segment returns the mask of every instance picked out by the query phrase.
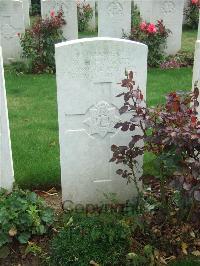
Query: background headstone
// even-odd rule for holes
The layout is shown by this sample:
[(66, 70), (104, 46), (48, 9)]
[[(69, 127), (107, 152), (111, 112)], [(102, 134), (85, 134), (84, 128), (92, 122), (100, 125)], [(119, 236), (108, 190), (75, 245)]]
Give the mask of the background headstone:
[(157, 23), (155, 22), (158, 20), (163, 20), (164, 24), (167, 28), (171, 30), (171, 34), (169, 36), (167, 40), (167, 44), (166, 53), (169, 55), (173, 55), (177, 53), (181, 48), (182, 29), (183, 17), (184, 4), (184, 0), (147, 0), (149, 1), (144, 0), (140, 1), (141, 0), (135, 0), (137, 1), (133, 1), (138, 5), (142, 18), (147, 22)]
[(198, 31), (197, 40), (200, 40), (200, 12), (199, 14), (199, 20)]
[(0, 188), (4, 188), (10, 190), (12, 189), (12, 186), (14, 181), (14, 177), (13, 166), (11, 149), (10, 136), (9, 125), (7, 108), (6, 93), (5, 88), (4, 73), (3, 64), (2, 51), (0, 46)]
[[(196, 40), (195, 50), (194, 63), (193, 72), (193, 76), (192, 87), (194, 90), (194, 85), (197, 81), (197, 84), (200, 91), (200, 40), (199, 40), (197, 42)], [(200, 108), (199, 106), (198, 113), (199, 113), (198, 117), (200, 118)], [(200, 96), (198, 100), (200, 103)]]
[(98, 1), (98, 36), (101, 37), (110, 37), (121, 38), (123, 35), (123, 31), (126, 33), (130, 33), (131, 27), (131, 0), (102, 0)]
[(153, 0), (147, 0), (149, 1), (143, 0), (134, 0), (134, 4), (137, 5), (138, 9), (140, 12), (142, 19), (146, 21), (147, 22), (151, 22), (151, 15), (153, 11), (152, 8), (153, 8), (152, 1)]
[(30, 18), (29, 14), (30, 6), (29, 0), (23, 0), (24, 17), (25, 28), (26, 27), (27, 29), (30, 25)]
[(19, 60), (21, 55), (22, 49), (20, 44), (20, 40), (18, 34), (24, 33), (25, 31), (24, 18), (24, 14), (23, 5), (21, 1), (17, 0), (1, 0), (0, 3), (0, 34), (1, 36), (0, 41), (0, 45), (2, 46), (4, 62), (6, 63), (10, 63), (10, 62)]
[[(56, 65), (58, 100), (60, 152), (63, 199), (64, 203), (69, 200), (75, 203), (87, 204), (88, 203), (99, 203), (105, 199), (103, 194), (109, 196), (113, 193), (116, 194), (116, 198), (121, 204), (134, 197), (135, 189), (133, 184), (127, 185), (127, 181), (116, 174), (116, 170), (120, 167), (108, 162), (112, 156), (110, 148), (112, 144), (121, 145), (126, 145), (130, 139), (130, 132), (125, 133), (118, 130), (114, 129), (114, 125), (121, 119), (130, 119), (130, 113), (120, 117), (118, 109), (123, 105), (123, 99), (115, 96), (125, 90), (118, 84), (124, 77), (125, 70), (133, 70), (137, 85), (143, 90), (144, 97), (146, 97), (147, 61), (147, 46), (143, 44), (134, 42), (127, 40), (107, 38), (91, 38), (61, 43), (56, 45)], [(138, 158), (139, 168), (136, 176), (140, 177), (142, 173), (142, 158)]]
[(78, 28), (77, 9), (77, 5), (76, 0), (41, 0), (41, 12), (42, 18), (50, 17), (50, 13), (53, 9), (56, 13), (57, 12), (62, 8), (64, 13), (64, 18), (67, 24), (62, 27), (63, 32), (63, 36), (64, 36), (66, 40), (70, 40), (77, 39), (78, 37)]
[[(191, 0), (184, 0), (184, 12), (187, 7), (188, 9), (189, 4)], [(184, 13), (183, 18), (183, 24), (186, 24), (186, 16)]]

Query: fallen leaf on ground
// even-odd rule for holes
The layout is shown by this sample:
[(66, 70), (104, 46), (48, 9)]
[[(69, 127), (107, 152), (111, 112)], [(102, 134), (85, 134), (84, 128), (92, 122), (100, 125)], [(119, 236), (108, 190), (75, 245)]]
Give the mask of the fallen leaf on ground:
[(198, 250), (196, 250), (191, 253), (191, 254), (195, 256), (200, 256), (200, 251)]
[(188, 246), (185, 242), (182, 242), (181, 245), (182, 252), (186, 255), (188, 254), (187, 250)]

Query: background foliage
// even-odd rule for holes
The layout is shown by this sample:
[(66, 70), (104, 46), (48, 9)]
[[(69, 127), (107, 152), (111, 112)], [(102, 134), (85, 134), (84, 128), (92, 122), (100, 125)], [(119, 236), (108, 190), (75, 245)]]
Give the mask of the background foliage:
[(31, 29), (26, 29), (25, 33), (20, 36), (21, 45), (23, 50), (23, 57), (27, 59), (28, 69), (30, 71), (33, 73), (51, 72), (55, 72), (55, 44), (60, 42), (64, 40), (62, 33), (61, 27), (66, 23), (63, 17), (63, 12), (61, 9), (56, 16), (53, 10), (51, 13), (51, 17), (44, 19), (39, 18), (33, 25)]
[(17, 240), (19, 243), (23, 244), (27, 243), (30, 238), (34, 235), (42, 235), (46, 233), (49, 227), (54, 221), (54, 215), (52, 209), (48, 208), (43, 200), (37, 196), (34, 192), (24, 191), (19, 189), (15, 189), (10, 193), (4, 190), (0, 190), (0, 248), (7, 244)]
[[(104, 215), (97, 216), (75, 215), (67, 219), (64, 227), (52, 242), (51, 253), (51, 265), (90, 265), (88, 264), (95, 265), (125, 265), (126, 256), (130, 248), (130, 239), (131, 233), (129, 228), (124, 219), (114, 215), (107, 213)], [(93, 260), (93, 264), (89, 263)]]
[(198, 29), (199, 17), (199, 4), (198, 0), (191, 0), (189, 1), (189, 5), (184, 11), (184, 13), (186, 17), (186, 25), (190, 28), (194, 29)]

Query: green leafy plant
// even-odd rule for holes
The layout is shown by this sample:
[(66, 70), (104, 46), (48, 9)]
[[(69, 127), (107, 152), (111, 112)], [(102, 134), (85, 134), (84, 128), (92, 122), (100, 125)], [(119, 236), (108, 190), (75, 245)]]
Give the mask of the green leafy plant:
[(24, 191), (20, 189), (14, 189), (10, 194), (6, 191), (1, 189), (0, 193), (0, 248), (7, 244), (12, 242), (15, 240), (22, 244), (26, 244), (30, 238), (34, 235), (42, 235), (46, 233), (49, 227), (53, 223), (54, 219), (54, 214), (52, 209), (47, 207), (44, 201), (40, 198), (34, 192)]
[(193, 29), (197, 29), (198, 27), (199, 17), (199, 13), (200, 1), (198, 0), (190, 0), (188, 7), (184, 10), (184, 13), (186, 17), (186, 25)]
[(77, 4), (78, 24), (79, 32), (82, 32), (88, 29), (88, 23), (91, 18), (92, 20), (93, 14), (93, 10), (89, 4), (85, 3), (85, 1), (83, 2), (78, 2)]
[(54, 49), (55, 44), (64, 40), (62, 33), (61, 27), (66, 23), (63, 17), (63, 12), (61, 9), (56, 16), (54, 11), (51, 11), (50, 18), (42, 19), (38, 19), (33, 25), (31, 29), (27, 29), (24, 34), (20, 35), (20, 40), (23, 51), (23, 57), (27, 59), (28, 63), (30, 66), (31, 72), (35, 73), (50, 72), (55, 72), (55, 60), (54, 56), (55, 52), (55, 47)]
[(132, 6), (131, 11), (132, 9), (131, 16), (131, 26), (134, 27), (138, 25), (142, 22), (142, 18), (141, 18), (139, 10), (136, 4), (135, 5), (133, 1), (132, 4)]
[(148, 60), (148, 65), (152, 67), (154, 67), (159, 66), (164, 59), (164, 49), (166, 46), (166, 40), (170, 33), (170, 30), (166, 29), (164, 25), (162, 20), (157, 22), (156, 24), (151, 23), (141, 22), (138, 20), (139, 23), (136, 23), (133, 27), (130, 33), (131, 34), (124, 34), (124, 38), (126, 38), (135, 41), (141, 42), (147, 45), (149, 49)]
[(41, 11), (41, 5), (40, 0), (31, 0), (30, 13), (31, 17), (32, 16), (40, 15)]
[(70, 218), (70, 220), (68, 215), (65, 226), (53, 240), (51, 247), (51, 265), (88, 265), (92, 262), (94, 263), (90, 265), (125, 265), (126, 260), (126, 256), (130, 248), (130, 241), (131, 233), (128, 225), (125, 220), (118, 216), (106, 213), (105, 215), (95, 216), (87, 216), (83, 214), (77, 214)]
[(42, 248), (35, 243), (33, 242), (28, 242), (28, 244), (25, 251), (25, 255), (32, 254), (35, 256), (37, 255), (41, 255), (42, 253)]
[(143, 248), (142, 253), (143, 254), (129, 253), (127, 257), (128, 258), (128, 262), (127, 266), (136, 266), (151, 265), (155, 265), (154, 252), (153, 247), (149, 245), (147, 245)]
[(183, 259), (177, 260), (169, 264), (171, 266), (200, 266), (200, 259), (192, 257), (187, 257), (189, 258), (185, 258)]

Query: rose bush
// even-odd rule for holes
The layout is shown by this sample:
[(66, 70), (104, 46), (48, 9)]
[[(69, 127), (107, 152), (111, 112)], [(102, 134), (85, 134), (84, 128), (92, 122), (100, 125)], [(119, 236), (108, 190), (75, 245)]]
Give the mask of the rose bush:
[(63, 12), (61, 9), (56, 15), (53, 9), (49, 18), (43, 19), (38, 19), (33, 25), (31, 29), (27, 29), (24, 34), (19, 36), (21, 44), (23, 51), (23, 57), (27, 59), (29, 66), (30, 71), (34, 73), (51, 72), (55, 72), (55, 61), (54, 57), (55, 51), (54, 45), (64, 40), (61, 27), (66, 24), (63, 16)]
[(164, 25), (162, 20), (158, 20), (156, 24), (152, 23), (147, 23), (143, 21), (133, 27), (130, 34), (124, 34), (124, 37), (131, 40), (141, 42), (147, 45), (149, 49), (148, 60), (148, 65), (154, 67), (156, 67), (160, 65), (164, 58), (164, 49), (166, 46), (166, 42), (168, 35), (169, 37), (170, 32)]
[(186, 25), (190, 27), (190, 28), (197, 29), (198, 27), (199, 17), (199, 13), (200, 1), (198, 0), (190, 0), (188, 7), (184, 10), (184, 13), (186, 17)]

